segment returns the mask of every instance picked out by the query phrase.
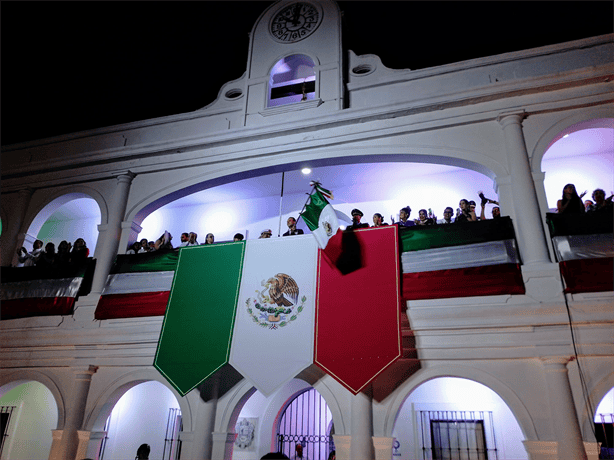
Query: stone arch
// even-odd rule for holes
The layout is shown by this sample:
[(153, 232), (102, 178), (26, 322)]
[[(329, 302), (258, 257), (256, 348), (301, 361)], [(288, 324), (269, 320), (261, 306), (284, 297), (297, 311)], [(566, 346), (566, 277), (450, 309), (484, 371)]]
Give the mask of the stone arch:
[[(48, 217), (52, 215), (58, 208), (72, 200), (78, 198), (90, 198), (95, 200), (100, 211), (101, 217), (101, 224), (106, 224), (108, 220), (108, 207), (105, 199), (101, 193), (90, 187), (82, 185), (76, 185), (69, 188), (66, 187), (59, 190), (46, 197), (44, 202), (29, 210), (24, 219), (23, 230), (26, 231), (33, 227), (38, 232)], [(42, 215), (41, 212), (51, 204), (45, 215)]]
[(65, 399), (63, 393), (60, 389), (60, 386), (55, 377), (44, 372), (30, 369), (24, 369), (3, 373), (0, 377), (0, 393), (3, 394), (19, 385), (28, 381), (35, 381), (44, 385), (52, 394), (55, 400), (58, 410), (58, 415), (57, 430), (63, 430), (65, 422)]
[(232, 163), (227, 166), (205, 174), (197, 173), (190, 177), (179, 179), (140, 199), (126, 212), (126, 220), (139, 226), (148, 215), (175, 200), (206, 189), (240, 180), (301, 168), (307, 163), (312, 167), (368, 163), (388, 162), (409, 163), (413, 162), (448, 165), (467, 169), (483, 174), (496, 182), (496, 177), (507, 177), (509, 173), (506, 166), (481, 152), (428, 146), (408, 146), (400, 143), (386, 146), (385, 151), (380, 147), (376, 148), (370, 145), (348, 146), (347, 147), (310, 149), (304, 152), (293, 152), (292, 161), (281, 162), (274, 156), (265, 159), (258, 158)]
[[(193, 431), (193, 418), (191, 406), (187, 398), (182, 397), (175, 389), (168, 385), (168, 383), (155, 369), (141, 369), (121, 375), (109, 384), (97, 395), (93, 399), (95, 400), (85, 415), (83, 426), (85, 431), (102, 431), (105, 423), (119, 399), (129, 390), (139, 384), (150, 381), (155, 381), (160, 383), (166, 387), (172, 392), (179, 404), (182, 414), (184, 431)], [(93, 397), (91, 393), (89, 397)]]
[(580, 422), (583, 438), (586, 440), (591, 440), (594, 438), (593, 429), (593, 421), (595, 414), (593, 411), (596, 411), (600, 402), (605, 396), (614, 386), (614, 371), (596, 383), (596, 384), (591, 391), (589, 396), (592, 403), (592, 412), (587, 406), (587, 403), (585, 399), (582, 400), (580, 412), (579, 411), (580, 418)]
[[(311, 386), (319, 392), (325, 400), (331, 412), (335, 427), (336, 434), (345, 434), (348, 427), (348, 421), (344, 420), (341, 405), (335, 393), (329, 383), (329, 381), (333, 381), (331, 377), (327, 376), (312, 383), (307, 379), (297, 377), (293, 380), (304, 382), (304, 385), (285, 385), (285, 390), (280, 391), (270, 403), (268, 408), (276, 414), (269, 413), (271, 419), (277, 420), (284, 408), (287, 402), (292, 400), (296, 395)], [(218, 411), (222, 415), (215, 418), (219, 421), (216, 425), (216, 431), (221, 432), (232, 432), (242, 409), (247, 401), (257, 390), (244, 378), (234, 389), (223, 408), (218, 405)], [(262, 426), (262, 429), (271, 431), (274, 423), (269, 426)]]
[(535, 426), (529, 412), (519, 397), (506, 385), (497, 378), (486, 372), (479, 369), (457, 365), (442, 365), (426, 369), (421, 369), (396, 390), (394, 398), (388, 409), (384, 422), (383, 431), (383, 436), (392, 437), (395, 422), (402, 405), (413, 391), (423, 383), (441, 377), (457, 377), (473, 381), (484, 385), (496, 393), (507, 405), (516, 419), (526, 440), (538, 440)]
[(550, 146), (566, 134), (583, 129), (602, 127), (614, 128), (614, 109), (610, 106), (603, 106), (599, 107), (586, 108), (581, 111), (577, 111), (572, 114), (560, 119), (543, 132), (530, 153), (531, 169), (535, 174), (541, 172), (541, 165), (544, 156)]

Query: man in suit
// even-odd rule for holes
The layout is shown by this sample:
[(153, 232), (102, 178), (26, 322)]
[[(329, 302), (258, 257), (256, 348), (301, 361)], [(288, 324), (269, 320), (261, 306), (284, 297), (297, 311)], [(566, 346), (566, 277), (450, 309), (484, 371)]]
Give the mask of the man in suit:
[(297, 229), (296, 226), (297, 222), (295, 218), (290, 216), (287, 220), (288, 231), (283, 234), (283, 236), (287, 236), (300, 235), (305, 233), (302, 229)]

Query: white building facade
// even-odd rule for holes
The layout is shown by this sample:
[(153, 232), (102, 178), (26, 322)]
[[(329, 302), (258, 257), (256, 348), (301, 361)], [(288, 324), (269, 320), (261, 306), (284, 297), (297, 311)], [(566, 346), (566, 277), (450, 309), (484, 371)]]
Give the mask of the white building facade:
[[(296, 395), (312, 387), (325, 399), (334, 423), (334, 443), (338, 459), (432, 459), (424, 453), (422, 418), (430, 411), (481, 412), (492, 415), (464, 415), (462, 421), (482, 419), (485, 443), (497, 442), (488, 459), (598, 459), (599, 448), (592, 428), (596, 408), (614, 386), (614, 293), (611, 287), (600, 292), (566, 294), (545, 218), (549, 209), (541, 163), (549, 147), (565, 135), (587, 129), (614, 129), (614, 36), (610, 35), (415, 71), (387, 69), (375, 55), (359, 56), (342, 48), (340, 10), (335, 2), (304, 0), (297, 13), (283, 13), (289, 2), (276, 3), (264, 11), (251, 32), (246, 74), (221, 88), (217, 100), (199, 111), (8, 146), (2, 151), (2, 266), (16, 264), (16, 249), (33, 241), (49, 215), (71, 200), (87, 198), (96, 202), (100, 218), (91, 255), (97, 260), (90, 294), (78, 299), (72, 314), (1, 320), (2, 344), (0, 351), (0, 396), (14, 398), (26, 418), (25, 400), (9, 393), (22, 384), (42, 384), (40, 400), (52, 401), (34, 409), (48, 414), (51, 427), (47, 441), (21, 439), (12, 431), (20, 417), (13, 417), (1, 458), (99, 459), (105, 437), (126, 436), (106, 423), (121, 397), (147, 381), (162, 384), (147, 389), (150, 399), (182, 413), (180, 459), (255, 459), (276, 449), (279, 415)], [(152, 366), (163, 317), (94, 320), (94, 313), (116, 256), (141, 237), (144, 219), (173, 201), (224, 184), (308, 166), (357, 165), (382, 162), (445, 165), (477, 172), (491, 178), (503, 214), (511, 217), (517, 235), (526, 294), (407, 301), (407, 314), (421, 368), (400, 382), (381, 402), (362, 392), (354, 396), (331, 377), (315, 369), (306, 371), (267, 399), (243, 379), (223, 394), (204, 401), (196, 389), (182, 398)], [(237, 420), (256, 420), (253, 439), (246, 448), (235, 445)], [(105, 458), (130, 458), (141, 443), (155, 443), (134, 433), (134, 451), (107, 443)], [(149, 458), (180, 455), (171, 447), (156, 446)], [(166, 418), (153, 414), (145, 416), (163, 435)], [(448, 397), (443, 388), (467, 388)], [(38, 443), (38, 451), (25, 450), (28, 443)], [(577, 356), (570, 332), (570, 315), (572, 320)], [(430, 418), (453, 420), (437, 414)]]

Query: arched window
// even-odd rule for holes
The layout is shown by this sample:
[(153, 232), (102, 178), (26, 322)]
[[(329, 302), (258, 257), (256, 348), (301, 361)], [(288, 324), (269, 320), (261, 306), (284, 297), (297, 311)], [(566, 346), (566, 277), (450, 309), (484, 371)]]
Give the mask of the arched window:
[(312, 59), (305, 55), (292, 55), (284, 58), (277, 62), (272, 68), (269, 81), (269, 98), (268, 107), (271, 107), (315, 99), (315, 78), (314, 63)]
[(329, 454), (334, 448), (333, 438), (334, 428), (331, 412), (324, 399), (315, 389), (311, 388), (295, 397), (287, 406), (279, 420), (277, 432), (278, 450), (293, 458), (297, 455), (298, 449), (302, 452), (303, 457), (312, 460), (326, 460)]

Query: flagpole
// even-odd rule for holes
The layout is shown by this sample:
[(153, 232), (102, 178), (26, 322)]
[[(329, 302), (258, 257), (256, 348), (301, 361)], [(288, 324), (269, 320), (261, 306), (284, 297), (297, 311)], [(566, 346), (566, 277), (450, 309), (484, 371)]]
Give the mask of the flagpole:
[(278, 233), (278, 237), (282, 236), (281, 235), (282, 215), (282, 204), (284, 187), (285, 171), (282, 171), (281, 188), (280, 199), (279, 220)]

